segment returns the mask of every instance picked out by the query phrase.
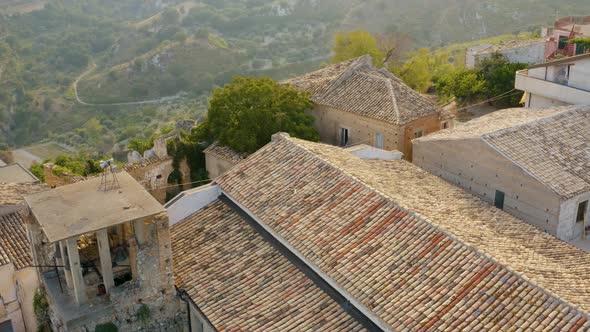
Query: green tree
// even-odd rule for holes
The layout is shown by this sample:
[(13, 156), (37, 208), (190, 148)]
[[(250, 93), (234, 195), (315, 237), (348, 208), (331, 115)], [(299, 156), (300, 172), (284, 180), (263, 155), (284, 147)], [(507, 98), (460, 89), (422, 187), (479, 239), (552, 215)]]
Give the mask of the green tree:
[(336, 35), (334, 44), (332, 62), (336, 63), (344, 61), (368, 54), (372, 56), (375, 65), (379, 65), (383, 63), (384, 56), (377, 44), (377, 40), (369, 32), (363, 31), (353, 31), (347, 33), (341, 32)]
[(468, 102), (476, 99), (486, 92), (487, 84), (476, 69), (469, 69), (461, 67), (447, 72), (436, 78), (435, 87), (437, 94), (445, 100), (456, 98), (462, 102)]
[(219, 141), (221, 145), (226, 145), (239, 152), (254, 152), (269, 142), (272, 135), (278, 132), (286, 132), (295, 137), (313, 141), (319, 140), (319, 135), (313, 127), (314, 118), (304, 112), (313, 106), (308, 94), (280, 84), (269, 78), (257, 78), (235, 77), (231, 83), (214, 91), (210, 103), (207, 120), (199, 127), (198, 132), (202, 135)]
[(426, 92), (429, 88), (431, 86), (433, 61), (429, 50), (425, 48), (422, 48), (417, 51), (409, 54), (410, 58), (401, 68), (397, 67), (390, 68), (390, 70), (412, 88), (420, 92)]
[[(516, 72), (527, 67), (527, 64), (521, 63), (510, 63), (502, 54), (496, 53), (490, 57), (480, 61), (476, 67), (479, 71), (481, 76), (487, 83), (485, 97), (489, 98), (496, 97), (514, 90)], [(518, 106), (519, 103), (522, 97), (522, 93), (518, 93), (516, 94), (509, 94), (508, 97), (499, 99), (493, 102), (494, 105), (499, 106)]]

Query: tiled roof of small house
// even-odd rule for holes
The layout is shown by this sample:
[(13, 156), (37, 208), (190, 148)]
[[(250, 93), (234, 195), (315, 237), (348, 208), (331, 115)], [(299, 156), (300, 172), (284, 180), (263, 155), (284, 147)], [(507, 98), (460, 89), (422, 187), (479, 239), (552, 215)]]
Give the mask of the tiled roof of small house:
[(590, 330), (590, 287), (581, 276), (590, 274), (590, 254), (569, 245), (491, 206), (458, 188), (406, 161), (371, 161), (358, 158), (339, 148), (276, 135), (272, 142), (216, 180), (223, 192), (279, 235), (305, 257), (394, 330), (441, 331), (516, 330)]
[(222, 201), (216, 201), (171, 227), (171, 235), (176, 285), (185, 290), (218, 331), (358, 331), (363, 330), (362, 326), (350, 316), (335, 302), (266, 241), (234, 211)]
[(32, 258), (30, 250), (30, 244), (27, 237), (23, 219), (18, 211), (16, 211), (11, 213), (0, 215), (0, 266), (12, 263), (14, 264), (16, 270), (28, 267), (32, 265)]
[(297, 89), (310, 92), (312, 101), (318, 104), (327, 106), (394, 124), (403, 124), (430, 115), (441, 112), (436, 105), (409, 87), (396, 77), (386, 70), (373, 67), (371, 57), (367, 55), (362, 57), (326, 67), (317, 71), (287, 80), (283, 82)]
[(26, 183), (0, 183), (0, 205), (24, 205), (24, 196), (35, 193), (50, 189), (46, 185), (42, 184)]
[(127, 171), (128, 172), (146, 167), (163, 161), (168, 159), (164, 159), (157, 157), (152, 157), (154, 158), (143, 159), (137, 162), (128, 163), (123, 166), (123, 170)]
[(590, 191), (590, 106), (570, 106), (544, 109), (527, 109), (521, 108), (501, 110), (468, 122), (461, 126), (435, 133), (419, 139), (420, 141), (471, 138), (480, 138), (501, 154), (516, 164), (565, 199), (573, 197), (581, 193)]
[(40, 182), (38, 178), (34, 176), (31, 172), (18, 163), (14, 163), (16, 164), (4, 165), (5, 166), (0, 165), (0, 182), (9, 183), (38, 183)]
[(488, 47), (475, 53), (477, 55), (493, 53), (498, 52), (530, 46), (538, 44), (542, 44), (546, 43), (546, 38), (533, 38), (535, 39), (521, 40), (513, 40), (491, 45)]
[(241, 153), (237, 152), (230, 148), (225, 146), (221, 146), (216, 142), (203, 151), (205, 152), (203, 153), (215, 155), (219, 158), (226, 160), (233, 163), (237, 163), (245, 159), (249, 155), (245, 153)]

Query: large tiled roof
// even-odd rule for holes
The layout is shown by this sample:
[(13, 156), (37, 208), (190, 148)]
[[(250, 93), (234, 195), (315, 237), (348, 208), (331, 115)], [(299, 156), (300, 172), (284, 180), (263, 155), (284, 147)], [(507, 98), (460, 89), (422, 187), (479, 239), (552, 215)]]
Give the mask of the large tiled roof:
[(430, 140), (472, 138), (480, 138), (513, 162), (565, 199), (573, 197), (581, 193), (590, 192), (590, 106), (570, 106), (545, 109), (510, 109), (498, 111), (471, 121), (452, 129), (439, 132), (419, 139), (425, 141)]
[(378, 69), (372, 66), (371, 56), (364, 56), (359, 58), (333, 65), (305, 75), (290, 79), (284, 82), (297, 89), (310, 92), (312, 100), (316, 103), (394, 124), (403, 124), (433, 114), (438, 114), (439, 110), (434, 104), (406, 85), (399, 79), (384, 69)]
[(219, 145), (216, 141), (206, 149), (205, 148), (204, 153), (209, 154), (215, 155), (219, 158), (226, 160), (233, 163), (237, 163), (241, 161), (246, 158), (248, 154), (244, 153), (239, 153), (228, 147)]
[(177, 286), (185, 290), (218, 331), (358, 331), (364, 328), (352, 318), (335, 302), (266, 241), (234, 211), (221, 201), (216, 201), (171, 228), (172, 247), (174, 260), (174, 269)]
[(16, 212), (0, 215), (0, 266), (6, 264), (13, 263), (16, 270), (28, 267), (32, 265), (32, 258), (30, 250), (30, 244), (27, 237), (25, 228), (24, 221), (19, 212)]
[(0, 183), (0, 205), (24, 205), (24, 196), (35, 193), (50, 189), (46, 185), (42, 184), (24, 183)]
[(405, 161), (371, 161), (359, 159), (339, 148), (275, 135), (274, 141), (215, 181), (225, 193), (279, 235), (356, 299), (393, 329), (461, 331), (494, 330), (589, 330), (590, 286), (581, 276), (590, 275), (590, 254), (569, 245), (493, 207), (437, 177)]

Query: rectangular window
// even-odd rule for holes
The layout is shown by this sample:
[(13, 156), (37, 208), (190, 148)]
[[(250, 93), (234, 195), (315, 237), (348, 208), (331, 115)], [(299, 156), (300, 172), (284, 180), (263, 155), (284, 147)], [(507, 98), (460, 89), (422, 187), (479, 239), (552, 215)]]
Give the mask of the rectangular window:
[(579, 203), (577, 211), (576, 220), (577, 223), (583, 222), (586, 218), (588, 207), (588, 202), (587, 200), (580, 203)]
[(505, 193), (501, 191), (497, 190), (496, 191), (494, 204), (496, 208), (504, 210), (503, 209), (504, 205)]
[(0, 324), (0, 331), (3, 332), (13, 332), (13, 329), (11, 321), (12, 320), (8, 320), (1, 323)]
[(415, 140), (417, 138), (419, 138), (423, 136), (423, 131), (422, 129), (418, 129), (414, 131), (414, 136)]
[(569, 38), (568, 36), (559, 36), (558, 49), (563, 50), (561, 49), (565, 49), (567, 43), (566, 43)]
[(379, 133), (376, 133), (375, 140), (375, 147), (381, 149), (383, 149), (384, 143), (384, 139), (383, 134)]
[(448, 129), (449, 127), (449, 123), (450, 122), (447, 121), (443, 122), (442, 128), (444, 129)]
[(346, 128), (340, 128), (340, 146), (347, 146), (349, 142), (349, 130)]

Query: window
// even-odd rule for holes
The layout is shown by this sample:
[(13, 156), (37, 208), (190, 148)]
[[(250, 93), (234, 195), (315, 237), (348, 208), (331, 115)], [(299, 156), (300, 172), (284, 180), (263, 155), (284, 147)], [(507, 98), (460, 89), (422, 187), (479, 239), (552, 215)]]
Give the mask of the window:
[(419, 138), (423, 136), (423, 130), (421, 129), (416, 129), (414, 132), (414, 136), (415, 140), (417, 138)]
[(376, 133), (375, 138), (375, 147), (381, 149), (383, 149), (384, 143), (384, 139), (383, 134), (380, 133)]
[(450, 122), (446, 121), (442, 123), (442, 128), (444, 129), (448, 129), (449, 127), (449, 123)]
[(0, 332), (13, 332), (13, 328), (12, 325), (11, 320), (8, 320), (1, 323), (0, 324)]
[(558, 49), (562, 50), (566, 48), (567, 40), (570, 38), (567, 36), (559, 36)]
[(588, 207), (588, 202), (587, 200), (580, 203), (579, 203), (577, 211), (576, 220), (577, 223), (583, 222), (586, 218)]
[(344, 146), (348, 145), (350, 137), (349, 136), (349, 130), (346, 128), (340, 128), (340, 146)]
[(494, 203), (495, 207), (499, 209), (503, 209), (504, 205), (504, 203), (505, 193), (501, 191), (497, 190), (496, 189), (495, 196), (495, 201)]

